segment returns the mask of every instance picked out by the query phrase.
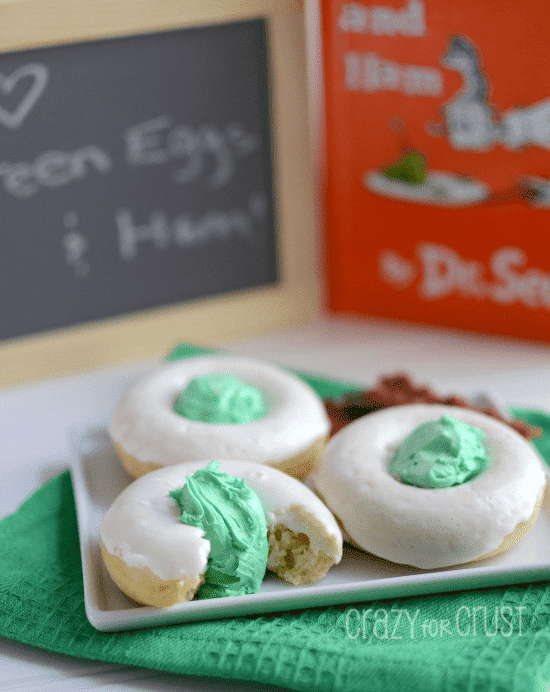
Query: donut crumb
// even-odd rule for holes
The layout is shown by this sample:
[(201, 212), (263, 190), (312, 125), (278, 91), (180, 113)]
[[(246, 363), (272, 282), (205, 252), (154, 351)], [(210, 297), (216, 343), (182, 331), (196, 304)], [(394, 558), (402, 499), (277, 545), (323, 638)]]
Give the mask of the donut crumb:
[(311, 547), (309, 537), (303, 532), (297, 533), (282, 524), (278, 524), (268, 529), (269, 554), (268, 563), (268, 568), (286, 581), (295, 585), (316, 582), (324, 576), (334, 561), (322, 551), (315, 552)]

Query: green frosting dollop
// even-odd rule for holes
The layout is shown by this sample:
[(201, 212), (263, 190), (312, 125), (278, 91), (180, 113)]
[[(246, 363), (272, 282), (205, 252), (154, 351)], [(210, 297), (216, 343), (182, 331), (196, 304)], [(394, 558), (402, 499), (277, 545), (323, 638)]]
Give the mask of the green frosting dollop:
[(186, 484), (181, 488), (170, 492), (170, 496), (177, 501), (182, 513), (180, 519), (183, 523), (201, 528), (211, 546), (205, 579), (197, 594), (198, 598), (210, 598), (257, 593), (260, 589), (266, 570), (269, 550), (265, 512), (257, 494), (247, 486), (244, 479), (239, 479), (219, 471), (220, 463), (212, 461), (208, 466), (195, 472), (192, 476), (186, 478)]
[(489, 464), (489, 457), (483, 443), (484, 433), (478, 428), (444, 414), (440, 420), (426, 422), (420, 425), (408, 435), (399, 447), (390, 464), (389, 471), (407, 484), (425, 488), (443, 488), (461, 484), (477, 476)]
[(392, 179), (396, 179), (415, 184), (423, 183), (427, 176), (426, 163), (424, 157), (420, 154), (416, 152), (409, 152), (404, 155), (395, 163), (388, 166), (383, 169), (383, 174)]
[(228, 424), (245, 424), (253, 422), (265, 416), (266, 412), (266, 405), (264, 397), (260, 390), (244, 382), (231, 374), (219, 374), (215, 373), (198, 376), (190, 380), (185, 389), (180, 392), (174, 405), (173, 409), (178, 415), (192, 420), (221, 425)]

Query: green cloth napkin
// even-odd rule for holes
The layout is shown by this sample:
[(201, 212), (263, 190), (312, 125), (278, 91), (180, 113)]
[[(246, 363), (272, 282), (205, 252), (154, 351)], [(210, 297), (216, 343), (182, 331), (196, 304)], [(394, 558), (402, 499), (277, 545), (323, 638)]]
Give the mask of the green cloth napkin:
[[(95, 630), (86, 620), (75, 508), (69, 472), (64, 472), (39, 489), (15, 513), (0, 521), (0, 635), (63, 654), (184, 674), (259, 682), (297, 690), (337, 692), (546, 692), (550, 679), (550, 584), (533, 584), (372, 602), (153, 628), (119, 633), (103, 633)], [(550, 418), (538, 411), (520, 411), (531, 422), (543, 426), (547, 435), (536, 445), (549, 457)], [(348, 390), (350, 385), (307, 376), (308, 381), (324, 396), (335, 396)], [(181, 347), (170, 358), (202, 352), (199, 348)]]

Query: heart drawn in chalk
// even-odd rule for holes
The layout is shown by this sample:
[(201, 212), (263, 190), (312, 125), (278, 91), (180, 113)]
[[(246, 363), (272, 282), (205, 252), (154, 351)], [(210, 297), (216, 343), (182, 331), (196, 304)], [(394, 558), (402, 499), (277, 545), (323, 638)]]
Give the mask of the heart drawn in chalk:
[(7, 76), (0, 74), (0, 97), (9, 96), (14, 90), (21, 80), (28, 77), (32, 78), (31, 84), (15, 108), (10, 111), (0, 105), (0, 124), (12, 129), (17, 129), (23, 122), (42, 94), (46, 86), (49, 74), (47, 68), (40, 64), (33, 63), (21, 67), (15, 70), (11, 75)]

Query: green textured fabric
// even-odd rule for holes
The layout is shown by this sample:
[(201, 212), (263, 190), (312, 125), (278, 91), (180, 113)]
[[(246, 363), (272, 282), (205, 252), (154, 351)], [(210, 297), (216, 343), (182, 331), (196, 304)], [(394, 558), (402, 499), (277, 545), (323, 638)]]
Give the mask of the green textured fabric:
[[(119, 633), (99, 633), (87, 621), (84, 610), (82, 578), (75, 509), (69, 472), (65, 472), (38, 490), (15, 513), (0, 521), (0, 635), (53, 651), (91, 659), (137, 665), (175, 673), (252, 681), (298, 690), (336, 692), (546, 692), (550, 679), (550, 585), (545, 583), (365, 603), (163, 627)], [(308, 377), (309, 382), (331, 397), (348, 390), (347, 385)], [(548, 433), (537, 446), (548, 451), (550, 418), (539, 412), (527, 411), (529, 420), (543, 426)], [(184, 356), (202, 351), (186, 348)]]

